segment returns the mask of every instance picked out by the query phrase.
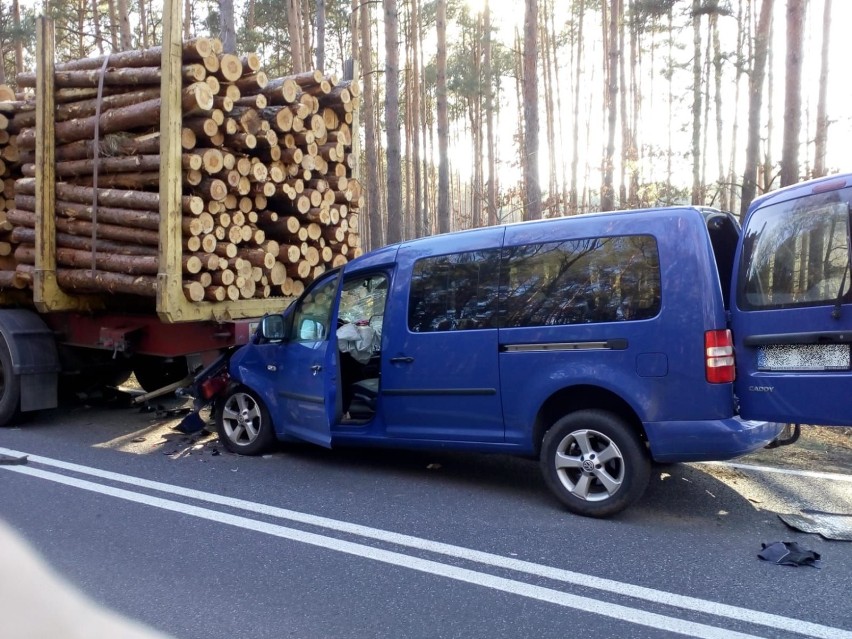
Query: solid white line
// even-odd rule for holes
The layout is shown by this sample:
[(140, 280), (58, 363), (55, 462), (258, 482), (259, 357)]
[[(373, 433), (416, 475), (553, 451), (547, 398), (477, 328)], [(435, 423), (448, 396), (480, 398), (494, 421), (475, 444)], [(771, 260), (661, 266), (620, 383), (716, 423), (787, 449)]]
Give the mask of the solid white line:
[(734, 462), (698, 462), (704, 465), (712, 465), (725, 466), (740, 469), (761, 472), (815, 478), (852, 483), (852, 475), (848, 474), (834, 473), (788, 469), (738, 463)]
[[(757, 636), (666, 616), (563, 592), (429, 560), (311, 533), (134, 492), (25, 466), (9, 466), (2, 468), (18, 473), (48, 480), (76, 488), (203, 519), (323, 548), (488, 588), (652, 628), (701, 639), (753, 639)], [(833, 637), (841, 637), (836, 632)]]
[[(215, 504), (346, 533), (523, 573), (674, 607), (728, 618), (749, 623), (825, 639), (852, 639), (852, 633), (828, 626), (688, 596), (625, 583), (466, 548), (286, 509), (181, 487), (34, 455), (28, 455), (31, 462), (117, 482)], [(19, 457), (28, 454), (0, 447), (0, 453)]]

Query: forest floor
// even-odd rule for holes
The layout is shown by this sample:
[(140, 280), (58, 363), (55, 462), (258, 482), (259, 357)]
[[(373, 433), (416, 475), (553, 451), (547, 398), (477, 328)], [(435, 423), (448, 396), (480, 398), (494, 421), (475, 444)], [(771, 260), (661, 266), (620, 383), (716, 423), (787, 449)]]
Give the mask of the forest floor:
[(800, 439), (794, 444), (774, 449), (762, 449), (745, 457), (739, 458), (738, 462), (821, 472), (852, 473), (852, 428), (813, 426), (802, 426)]

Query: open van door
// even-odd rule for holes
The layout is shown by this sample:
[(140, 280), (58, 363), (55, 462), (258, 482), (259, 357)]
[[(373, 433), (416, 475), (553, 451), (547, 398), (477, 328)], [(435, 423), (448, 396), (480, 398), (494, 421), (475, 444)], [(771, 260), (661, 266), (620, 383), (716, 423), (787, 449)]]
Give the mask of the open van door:
[(852, 367), (850, 355), (852, 344), (852, 274), (849, 267), (852, 256), (852, 174), (815, 180), (771, 193), (753, 203), (744, 219), (742, 240), (734, 265), (731, 322), (736, 352), (737, 376), (735, 387), (743, 418), (793, 423), (852, 426), (850, 395), (852, 388)]

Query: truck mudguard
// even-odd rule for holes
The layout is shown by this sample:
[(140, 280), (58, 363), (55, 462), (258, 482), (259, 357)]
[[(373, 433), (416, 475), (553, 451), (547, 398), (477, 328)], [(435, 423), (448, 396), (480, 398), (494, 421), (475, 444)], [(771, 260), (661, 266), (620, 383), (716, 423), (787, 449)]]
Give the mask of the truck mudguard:
[(7, 373), (19, 376), (21, 393), (20, 400), (20, 408), (23, 412), (55, 407), (57, 403), (57, 388), (60, 365), (55, 337), (52, 331), (36, 313), (25, 309), (1, 309), (0, 314), (0, 333), (3, 337), (11, 359), (12, 370)]

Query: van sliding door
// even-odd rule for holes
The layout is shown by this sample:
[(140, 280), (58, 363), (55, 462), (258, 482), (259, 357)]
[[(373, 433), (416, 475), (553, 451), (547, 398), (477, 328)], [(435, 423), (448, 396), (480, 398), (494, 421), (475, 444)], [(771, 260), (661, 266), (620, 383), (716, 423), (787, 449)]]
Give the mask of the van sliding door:
[(381, 374), (381, 400), (388, 435), (399, 438), (438, 441), (503, 442), (504, 436), (498, 365), (497, 321), (498, 273), (502, 227), (478, 232), (473, 236), (437, 237), (429, 245), (402, 246), (398, 253), (397, 276), (389, 299), (387, 316), (394, 321), (385, 321), (385, 336)]

